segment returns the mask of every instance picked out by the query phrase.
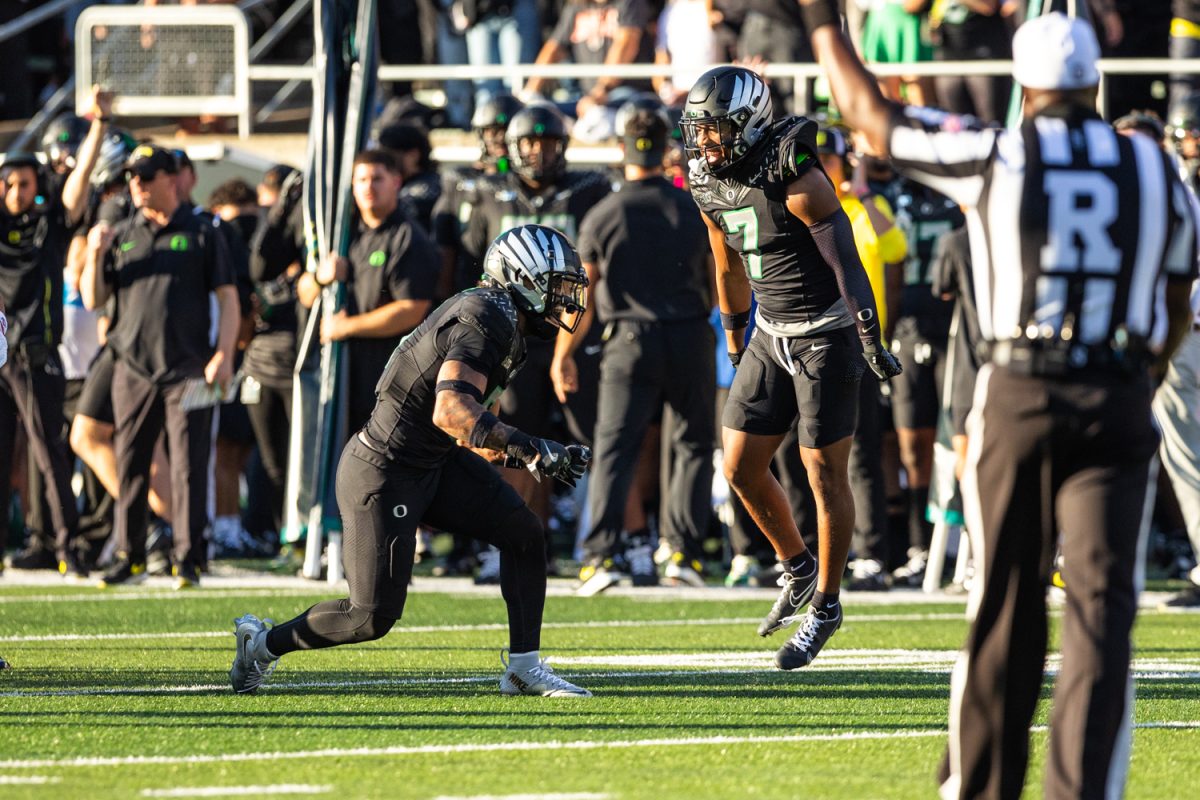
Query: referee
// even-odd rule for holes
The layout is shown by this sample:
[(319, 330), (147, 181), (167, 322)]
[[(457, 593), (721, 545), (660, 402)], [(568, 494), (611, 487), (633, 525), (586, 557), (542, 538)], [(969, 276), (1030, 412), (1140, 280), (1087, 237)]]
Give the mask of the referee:
[(1095, 113), (1099, 48), (1090, 24), (1053, 12), (1022, 25), (1014, 40), (1014, 78), (1025, 87), (1025, 122), (1011, 130), (971, 130), (972, 121), (929, 109), (899, 106), (886, 101), (841, 32), (835, 0), (801, 0), (809, 32), (846, 122), (865, 133), (874, 151), (891, 157), (899, 170), (966, 206), (985, 365), (978, 374), (962, 494), (981, 579), (970, 600), (975, 621), (951, 678), (950, 745), (940, 773), (942, 798), (1017, 798), (1022, 792), (1029, 751), (1028, 734), (1043, 679), (1047, 634), (1045, 592), (1056, 540), (1061, 537), (1068, 597), (1061, 629), (1063, 660), (1054, 696), (1043, 797), (1052, 798), (1116, 797), (1122, 793), (1130, 748), (1131, 701), (1130, 632), (1137, 608), (1139, 536), (1147, 531), (1145, 515), (1158, 437), (1151, 419), (1152, 370), (1160, 374), (1191, 321), (1188, 297), (1195, 266), (1195, 232), (1186, 191), (1163, 153), (1147, 136), (1121, 137)]

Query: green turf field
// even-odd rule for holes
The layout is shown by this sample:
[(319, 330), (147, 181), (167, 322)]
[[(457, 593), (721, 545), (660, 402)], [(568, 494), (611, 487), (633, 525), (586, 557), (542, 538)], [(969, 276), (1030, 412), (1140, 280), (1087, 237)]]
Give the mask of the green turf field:
[[(585, 800), (604, 798), (928, 798), (936, 795), (932, 776), (945, 741), (949, 667), (966, 631), (961, 602), (858, 604), (848, 597), (846, 623), (813, 667), (794, 673), (777, 672), (770, 661), (781, 636), (764, 642), (754, 632), (770, 594), (711, 593), (722, 599), (695, 599), (673, 592), (592, 598), (550, 597), (542, 649), (563, 674), (596, 693), (592, 700), (499, 697), (496, 687), (506, 637), (500, 592), (453, 594), (426, 589), (459, 585), (427, 581), (411, 596), (406, 617), (386, 639), (365, 646), (288, 655), (268, 687), (256, 696), (233, 696), (226, 682), (233, 641), (231, 619), (246, 611), (283, 620), (326, 595), (321, 585), (270, 589), (209, 588), (183, 594), (147, 588), (102, 593), (81, 586), (11, 586), (0, 580), (0, 654), (13, 665), (0, 675), (0, 798), (236, 796), (234, 786), (245, 795), (432, 798), (527, 797)], [(1137, 625), (1138, 695), (1129, 798), (1194, 798), (1200, 786), (1200, 615), (1146, 613)], [(1028, 797), (1038, 797), (1046, 734), (1035, 727)]]

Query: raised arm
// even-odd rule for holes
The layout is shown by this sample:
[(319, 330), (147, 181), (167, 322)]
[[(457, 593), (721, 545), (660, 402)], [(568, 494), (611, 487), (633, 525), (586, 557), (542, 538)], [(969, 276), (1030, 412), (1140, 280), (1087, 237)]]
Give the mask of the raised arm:
[(892, 117), (899, 106), (883, 97), (875, 77), (865, 67), (841, 28), (841, 17), (836, 0), (798, 0), (810, 37), (814, 55), (823, 68), (828, 79), (831, 92), (844, 122), (865, 135), (872, 151), (883, 158), (888, 155), (888, 136)]
[(77, 224), (82, 218), (87, 206), (89, 180), (99, 155), (107, 122), (111, 119), (113, 94), (95, 85), (92, 89), (91, 99), (93, 117), (89, 131), (78, 152), (77, 165), (68, 177), (63, 186), (61, 197), (69, 226)]

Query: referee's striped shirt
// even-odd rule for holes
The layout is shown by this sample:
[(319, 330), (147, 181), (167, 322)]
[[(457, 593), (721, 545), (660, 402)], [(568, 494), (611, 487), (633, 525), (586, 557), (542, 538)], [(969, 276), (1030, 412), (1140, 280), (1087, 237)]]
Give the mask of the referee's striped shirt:
[(981, 335), (989, 342), (1013, 339), (1066, 340), (1091, 346), (1104, 346), (1122, 327), (1130, 335), (1144, 337), (1152, 351), (1159, 351), (1168, 331), (1164, 289), (1168, 279), (1192, 280), (1196, 271), (1196, 226), (1187, 192), (1162, 150), (1149, 137), (1119, 135), (1095, 113), (1079, 110), (1039, 114), (1013, 130), (979, 129), (976, 120), (925, 108), (906, 107), (894, 118), (889, 145), (897, 170), (966, 206)]

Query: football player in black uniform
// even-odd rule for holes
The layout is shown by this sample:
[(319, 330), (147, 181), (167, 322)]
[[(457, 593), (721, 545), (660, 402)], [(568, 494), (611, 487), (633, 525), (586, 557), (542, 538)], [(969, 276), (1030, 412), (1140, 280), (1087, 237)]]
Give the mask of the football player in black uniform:
[(587, 697), (590, 693), (560, 678), (538, 657), (546, 586), (543, 526), (491, 464), (473, 450), (493, 451), (508, 465), (572, 484), (583, 475), (591, 455), (586, 449), (537, 438), (499, 421), (489, 408), (524, 363), (527, 337), (552, 340), (560, 329), (573, 330), (585, 308), (587, 279), (573, 246), (562, 233), (546, 226), (528, 225), (506, 232), (491, 245), (485, 257), (485, 286), (460, 293), (442, 305), (396, 348), (377, 385), (377, 404), (366, 425), (348, 442), (337, 471), (337, 498), (344, 522), (344, 557), (350, 597), (320, 603), (288, 622), (270, 628), (250, 614), (236, 620), (237, 653), (229, 675), (235, 692), (256, 692), (273, 669), (279, 657), (294, 650), (322, 648), (377, 639), (388, 633), (403, 611), (413, 564), (417, 525), (426, 524), (472, 536), (500, 548), (501, 585), (509, 616), (510, 645), (500, 686), (502, 694)]
[[(600, 172), (568, 170), (565, 153), (569, 137), (564, 119), (555, 107), (546, 103), (533, 103), (512, 117), (506, 135), (511, 171), (488, 178), (480, 185), (477, 205), (473, 209), (463, 235), (463, 250), (479, 263), (489, 244), (503, 232), (524, 224), (546, 224), (561, 231), (574, 242), (584, 215), (613, 189), (609, 178)], [(549, 375), (553, 352), (552, 342), (530, 342), (527, 367), (501, 399), (501, 417), (508, 423), (536, 435), (547, 436), (555, 432), (551, 425), (560, 410)], [(540, 491), (529, 475), (515, 473), (507, 477), (543, 520), (548, 513), (548, 492)], [(581, 371), (593, 366), (578, 363)]]
[[(783, 591), (758, 631), (766, 637), (799, 618), (802, 606), (813, 601), (796, 634), (777, 652), (776, 665), (787, 670), (808, 665), (842, 622), (838, 594), (855, 523), (847, 463), (855, 430), (859, 380), (866, 364), (881, 381), (900, 373), (899, 363), (883, 348), (872, 289), (857, 253), (851, 225), (817, 157), (817, 123), (799, 116), (772, 122), (772, 104), (766, 84), (753, 70), (720, 66), (702, 75), (689, 94), (680, 123), (690, 160), (690, 188), (706, 222), (716, 264), (719, 302), (731, 360), (739, 367), (723, 414), (725, 475), (775, 549), (783, 569), (780, 580)], [(769, 463), (792, 425), (798, 425), (800, 452), (816, 501), (819, 559), (807, 551), (778, 481), (770, 474)], [(755, 335), (745, 344), (752, 289), (758, 301)], [(734, 266), (739, 255), (745, 271)]]
[(470, 124), (480, 140), (480, 156), (475, 164), (452, 169), (445, 173), (440, 195), (432, 210), (432, 234), (442, 253), (443, 267), (438, 286), (439, 298), (445, 298), (474, 285), (480, 276), (475, 261), (462, 252), (462, 234), (484, 185), (481, 179), (485, 176), (508, 172), (510, 166), (505, 136), (510, 121), (523, 107), (522, 102), (510, 94), (501, 92), (476, 108)]

